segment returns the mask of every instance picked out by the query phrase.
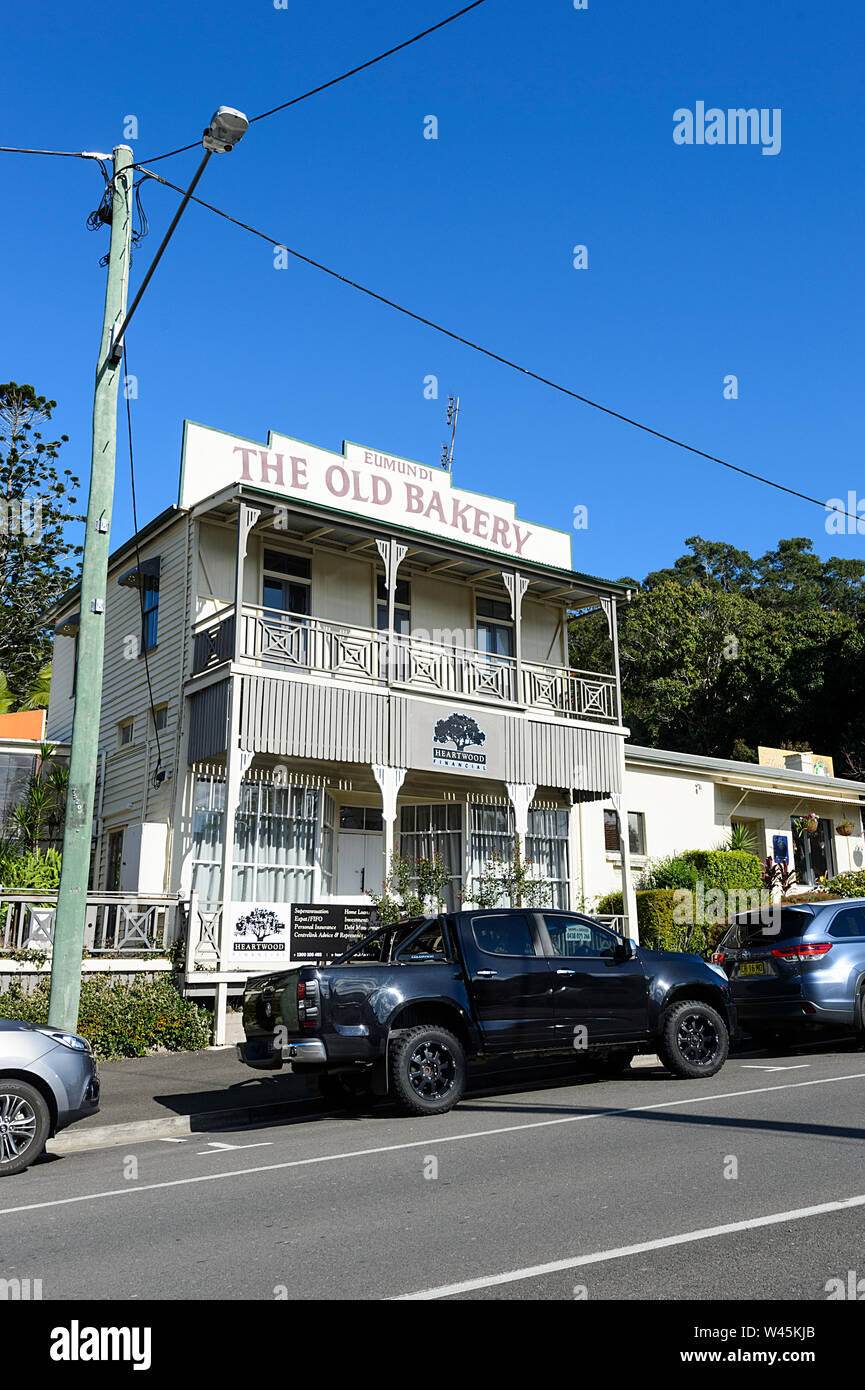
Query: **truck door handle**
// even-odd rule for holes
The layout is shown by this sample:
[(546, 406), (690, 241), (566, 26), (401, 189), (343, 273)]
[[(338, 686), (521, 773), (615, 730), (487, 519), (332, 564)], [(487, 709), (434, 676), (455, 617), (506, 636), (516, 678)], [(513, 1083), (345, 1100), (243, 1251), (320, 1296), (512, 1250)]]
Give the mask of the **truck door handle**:
[(365, 887), (365, 867), (360, 869), (360, 875), (361, 879), (360, 884), (361, 891), (364, 891)]
[(498, 972), (494, 970), (477, 970), (477, 975), (484, 978), (496, 976)]
[(561, 968), (556, 971), (557, 975), (568, 976), (574, 976), (577, 972), (573, 969), (569, 969)]

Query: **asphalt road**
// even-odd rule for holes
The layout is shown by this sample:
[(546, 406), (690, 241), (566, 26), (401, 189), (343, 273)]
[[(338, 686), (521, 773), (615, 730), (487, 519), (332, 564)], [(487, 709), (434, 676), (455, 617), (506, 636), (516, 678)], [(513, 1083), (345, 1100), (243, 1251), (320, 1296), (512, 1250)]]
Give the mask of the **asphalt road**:
[(187, 1136), (44, 1159), (26, 1173), (0, 1183), (0, 1278), (41, 1279), (43, 1299), (387, 1299), (414, 1296), (464, 1299), (827, 1300), (831, 1279), (865, 1278), (865, 1053), (844, 1043), (785, 1054), (736, 1056), (709, 1082), (674, 1081), (657, 1068), (636, 1068), (624, 1078), (602, 1083), (554, 1069), (525, 1068), (517, 1085), (477, 1091), (447, 1116), (422, 1121), (401, 1117), (384, 1105), (363, 1116), (316, 1114), (256, 1129)]

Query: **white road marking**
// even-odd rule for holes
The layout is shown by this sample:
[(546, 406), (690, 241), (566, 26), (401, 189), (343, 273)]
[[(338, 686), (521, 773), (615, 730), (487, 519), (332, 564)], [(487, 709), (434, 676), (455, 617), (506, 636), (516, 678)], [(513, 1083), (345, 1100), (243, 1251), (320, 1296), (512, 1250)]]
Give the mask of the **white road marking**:
[(797, 1069), (808, 1069), (811, 1064), (770, 1065), (762, 1064), (740, 1064), (743, 1069), (757, 1069), (769, 1072), (776, 1072)]
[(366, 1157), (424, 1147), (468, 1141), (473, 1139), (571, 1124), (586, 1120), (673, 1109), (730, 1099), (854, 1080), (865, 1080), (865, 1072), (840, 1076), (699, 1096), (635, 1107), (624, 1107), (488, 1129), (435, 1137), (430, 1136), (419, 1140), (323, 1155), (248, 1168), (105, 1191), (0, 1209), (0, 1216), (99, 1200), (110, 1197), (120, 1197), (152, 1191), (321, 1164), (359, 1157)]
[(208, 1156), (216, 1152), (234, 1151), (259, 1147), (272, 1146), (273, 1141), (260, 1141), (256, 1143), (237, 1145), (213, 1141), (208, 1144), (208, 1148), (203, 1151), (197, 1151), (197, 1156)]
[(632, 1245), (529, 1267), (492, 1276), (473, 1279), (408, 1294), (395, 1295), (390, 1301), (433, 1300), (539, 1277), (568, 1270), (727, 1235), (865, 1206), (865, 1194), (854, 1197), (694, 1231)]
[(159, 1142), (173, 1143), (177, 1144), (181, 1144), (186, 1142), (185, 1138), (160, 1137)]

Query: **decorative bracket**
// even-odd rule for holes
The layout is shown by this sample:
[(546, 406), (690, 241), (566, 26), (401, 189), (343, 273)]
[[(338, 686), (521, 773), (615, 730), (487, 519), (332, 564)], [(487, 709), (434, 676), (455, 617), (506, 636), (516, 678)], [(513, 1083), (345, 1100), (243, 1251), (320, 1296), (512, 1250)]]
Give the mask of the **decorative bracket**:
[(241, 503), (238, 515), (238, 539), (239, 553), (244, 559), (247, 554), (247, 545), (249, 535), (262, 516), (261, 508), (255, 508), (245, 503)]
[(606, 617), (609, 637), (613, 640), (613, 635), (615, 620), (615, 607), (614, 600), (608, 596), (599, 596), (599, 604)]
[(524, 594), (529, 584), (529, 579), (518, 572), (503, 571), (502, 577), (510, 599), (512, 621), (516, 622)]
[(391, 538), (376, 538), (376, 545), (383, 562), (385, 570), (385, 583), (389, 592), (395, 587), (398, 568), (407, 553), (407, 546)]
[(406, 775), (407, 768), (387, 765), (372, 765), (372, 771), (381, 791), (382, 796), (383, 818), (385, 822), (393, 822), (396, 817), (396, 803), (398, 794)]

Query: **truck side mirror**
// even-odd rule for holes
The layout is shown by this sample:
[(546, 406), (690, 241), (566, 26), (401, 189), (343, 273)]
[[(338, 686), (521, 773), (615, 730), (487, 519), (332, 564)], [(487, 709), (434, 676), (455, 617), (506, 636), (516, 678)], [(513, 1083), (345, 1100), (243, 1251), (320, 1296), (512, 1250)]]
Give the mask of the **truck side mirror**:
[(634, 944), (631, 939), (626, 938), (620, 942), (618, 942), (614, 950), (614, 958), (617, 963), (628, 961), (634, 957)]

